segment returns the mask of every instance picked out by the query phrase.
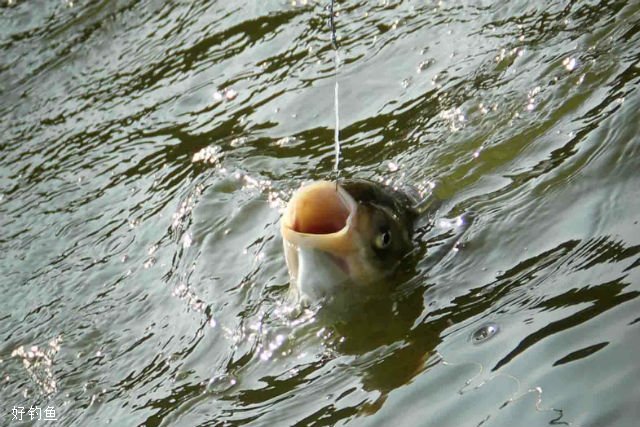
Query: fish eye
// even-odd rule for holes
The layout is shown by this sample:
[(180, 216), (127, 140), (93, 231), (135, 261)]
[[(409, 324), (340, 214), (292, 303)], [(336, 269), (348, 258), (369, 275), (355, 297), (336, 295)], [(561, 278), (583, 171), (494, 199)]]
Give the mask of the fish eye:
[(376, 248), (380, 249), (384, 249), (388, 247), (390, 245), (391, 241), (391, 231), (388, 229), (384, 228), (382, 229), (381, 229), (379, 234), (375, 237), (374, 244)]

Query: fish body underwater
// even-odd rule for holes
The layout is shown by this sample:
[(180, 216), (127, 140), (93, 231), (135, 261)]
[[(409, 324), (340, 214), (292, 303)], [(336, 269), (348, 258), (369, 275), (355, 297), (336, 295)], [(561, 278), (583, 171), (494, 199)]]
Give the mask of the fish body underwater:
[(302, 187), (294, 193), (286, 208), (281, 221), (281, 231), (286, 262), (289, 272), (292, 293), (301, 300), (308, 302), (328, 301), (341, 294), (352, 292), (360, 294), (385, 286), (384, 279), (394, 272), (401, 260), (412, 248), (413, 225), (418, 215), (415, 200), (406, 192), (366, 180), (346, 180), (338, 182), (316, 181)]

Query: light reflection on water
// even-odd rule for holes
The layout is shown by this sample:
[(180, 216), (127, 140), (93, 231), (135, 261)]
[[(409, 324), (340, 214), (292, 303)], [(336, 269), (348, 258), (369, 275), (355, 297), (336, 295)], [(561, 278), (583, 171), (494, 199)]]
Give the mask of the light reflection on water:
[(333, 63), (324, 2), (308, 1), (166, 3), (140, 2), (0, 2), (0, 112), (3, 116), (0, 149), (0, 334), (0, 388), (3, 416), (10, 416), (12, 405), (56, 405), (60, 425), (113, 424), (140, 425), (334, 425), (339, 423), (429, 425), (636, 425), (637, 351), (640, 233), (637, 217), (638, 123), (638, 5), (631, 3), (480, 3), (401, 1), (339, 1), (337, 22), (340, 46), (340, 111), (343, 176), (363, 177), (396, 185), (411, 184), (444, 200), (433, 221), (417, 233), (417, 249), (393, 279), (388, 298), (353, 302), (352, 316), (338, 320), (290, 305), (278, 223), (281, 209), (302, 181), (328, 177), (333, 166)]

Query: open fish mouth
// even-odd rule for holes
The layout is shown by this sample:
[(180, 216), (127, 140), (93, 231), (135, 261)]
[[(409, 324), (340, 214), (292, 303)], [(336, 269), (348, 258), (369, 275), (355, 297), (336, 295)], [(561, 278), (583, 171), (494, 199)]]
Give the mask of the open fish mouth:
[(352, 236), (358, 204), (350, 194), (337, 184), (326, 181), (318, 181), (298, 190), (289, 203), (283, 217), (281, 225), (282, 235), (286, 241), (299, 247), (319, 249), (337, 255), (353, 251), (353, 243)]
[(350, 271), (348, 258), (356, 251), (355, 225), (358, 202), (338, 184), (326, 181), (318, 181), (301, 188), (294, 194), (285, 211), (281, 222), (281, 226), (286, 260), (292, 280), (303, 294), (322, 297), (331, 292), (332, 288), (348, 279)]

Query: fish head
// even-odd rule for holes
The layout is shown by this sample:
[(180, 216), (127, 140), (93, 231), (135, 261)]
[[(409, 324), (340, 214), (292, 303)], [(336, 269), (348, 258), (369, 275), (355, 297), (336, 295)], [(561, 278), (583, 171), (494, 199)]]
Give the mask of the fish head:
[(394, 270), (399, 261), (412, 247), (412, 224), (414, 219), (409, 198), (402, 193), (376, 183), (362, 180), (353, 180), (340, 183), (325, 181), (317, 181), (302, 187), (294, 193), (284, 212), (281, 222), (281, 232), (283, 239), (285, 257), (293, 290), (301, 297), (310, 300), (327, 299), (341, 291), (351, 291), (360, 292), (372, 289)]

